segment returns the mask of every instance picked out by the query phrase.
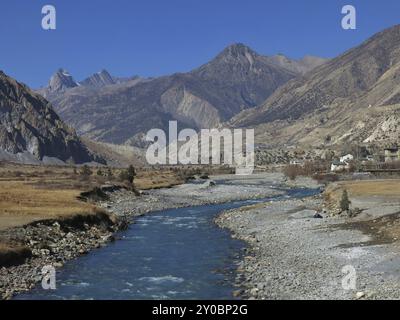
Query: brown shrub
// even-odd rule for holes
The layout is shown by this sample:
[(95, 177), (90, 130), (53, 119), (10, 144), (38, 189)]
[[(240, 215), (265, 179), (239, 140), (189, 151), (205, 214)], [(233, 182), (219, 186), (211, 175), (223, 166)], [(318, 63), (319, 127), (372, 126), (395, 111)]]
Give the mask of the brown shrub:
[(381, 169), (400, 169), (400, 161), (395, 161), (391, 162), (386, 162), (381, 164)]
[(283, 168), (283, 172), (285, 176), (289, 178), (290, 180), (294, 180), (298, 177), (296, 176), (300, 176), (302, 172), (302, 167), (299, 165), (288, 165)]
[(317, 182), (326, 184), (326, 183), (338, 181), (338, 179), (339, 179), (337, 174), (333, 174), (329, 173), (328, 174), (322, 173), (318, 173), (314, 175), (313, 176), (313, 180), (314, 178)]

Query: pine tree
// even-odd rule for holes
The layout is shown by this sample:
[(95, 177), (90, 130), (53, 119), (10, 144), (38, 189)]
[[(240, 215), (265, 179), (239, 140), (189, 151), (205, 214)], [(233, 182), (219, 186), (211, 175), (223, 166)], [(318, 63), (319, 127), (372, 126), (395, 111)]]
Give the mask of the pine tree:
[(131, 164), (128, 168), (127, 172), (128, 180), (132, 185), (134, 180), (134, 179), (136, 175), (136, 173), (135, 169)]
[(342, 197), (340, 203), (340, 207), (343, 213), (344, 211), (348, 212), (350, 208), (351, 201), (349, 199), (347, 189), (343, 190)]
[(128, 181), (131, 184), (133, 184), (136, 173), (135, 168), (131, 165), (125, 170), (121, 171), (120, 176), (120, 180), (124, 181)]

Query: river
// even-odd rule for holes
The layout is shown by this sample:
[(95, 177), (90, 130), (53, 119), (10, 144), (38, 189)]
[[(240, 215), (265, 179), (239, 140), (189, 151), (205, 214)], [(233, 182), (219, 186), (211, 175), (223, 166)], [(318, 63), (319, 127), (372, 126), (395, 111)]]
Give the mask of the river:
[(286, 195), (257, 200), (248, 200), (212, 205), (207, 205), (159, 211), (135, 219), (128, 229), (115, 235), (118, 240), (103, 248), (95, 250), (75, 260), (67, 262), (64, 267), (57, 271), (57, 290), (43, 290), (39, 285), (30, 292), (18, 295), (15, 299), (168, 299), (232, 299), (232, 291), (235, 290), (234, 284), (236, 264), (245, 248), (245, 243), (231, 238), (228, 231), (217, 227), (212, 220), (222, 211), (268, 200), (272, 201), (292, 197), (302, 197), (314, 194), (319, 191), (311, 189), (286, 190)]

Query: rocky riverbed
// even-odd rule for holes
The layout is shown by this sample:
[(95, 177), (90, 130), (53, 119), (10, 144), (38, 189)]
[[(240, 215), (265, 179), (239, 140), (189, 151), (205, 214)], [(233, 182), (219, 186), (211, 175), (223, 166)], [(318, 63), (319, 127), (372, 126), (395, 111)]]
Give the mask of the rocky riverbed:
[[(59, 220), (49, 220), (33, 223), (22, 227), (6, 230), (0, 233), (1, 238), (11, 244), (16, 244), (24, 246), (25, 250), (20, 253), (16, 252), (13, 257), (12, 250), (7, 260), (7, 255), (3, 254), (2, 258), (4, 266), (0, 269), (0, 297), (3, 299), (10, 299), (14, 295), (20, 292), (26, 291), (32, 288), (43, 278), (42, 269), (46, 266), (51, 266), (55, 268), (61, 268), (66, 261), (88, 253), (91, 249), (99, 248), (114, 240), (113, 236), (114, 232), (126, 226), (126, 222), (114, 216), (100, 211), (100, 212), (85, 216), (80, 215), (65, 219)], [(23, 263), (19, 264), (14, 262), (22, 259)]]
[(224, 212), (216, 220), (217, 225), (230, 229), (234, 237), (245, 240), (250, 246), (243, 260), (238, 264), (237, 285), (241, 288), (234, 293), (246, 299), (394, 299), (400, 299), (400, 280), (397, 266), (400, 261), (398, 242), (374, 242), (373, 223), (364, 229), (351, 227), (352, 220), (344, 216), (329, 217), (323, 214), (323, 218), (314, 218), (314, 214), (321, 211), (323, 204), (322, 195), (309, 198), (273, 201)]
[(20, 264), (9, 266), (3, 266), (0, 270), (0, 298), (9, 299), (17, 293), (29, 290), (43, 279), (42, 270), (44, 266), (50, 265), (56, 268), (61, 268), (66, 261), (76, 258), (94, 249), (102, 247), (114, 239), (112, 234), (125, 227), (127, 222), (135, 222), (131, 218), (150, 212), (171, 208), (186, 207), (196, 205), (219, 203), (244, 199), (261, 198), (284, 193), (277, 188), (286, 181), (280, 173), (271, 173), (242, 177), (229, 175), (213, 177), (209, 180), (201, 180), (167, 189), (152, 190), (144, 192), (140, 197), (127, 190), (117, 190), (108, 193), (109, 199), (98, 203), (98, 207), (102, 207), (112, 215), (102, 215), (102, 218), (85, 220), (80, 217), (74, 219), (62, 221), (56, 220), (37, 222), (26, 226), (2, 231), (0, 237), (4, 242), (22, 245), (27, 249), (23, 251), (26, 256), (12, 257), (13, 263), (20, 258), (24, 261)]
[[(264, 173), (250, 176), (241, 176), (229, 175), (211, 176), (209, 180), (198, 180), (191, 183), (184, 184), (169, 188), (152, 190), (144, 192), (140, 197), (133, 196), (132, 193), (126, 190), (121, 190), (109, 193), (110, 200), (100, 202), (98, 205), (119, 216), (134, 217), (149, 212), (167, 209), (201, 205), (222, 203), (239, 200), (254, 199), (258, 199), (276, 195), (280, 195), (286, 193), (279, 188), (286, 186), (286, 181), (282, 174), (278, 173)], [(304, 185), (306, 181), (299, 181), (299, 184)]]

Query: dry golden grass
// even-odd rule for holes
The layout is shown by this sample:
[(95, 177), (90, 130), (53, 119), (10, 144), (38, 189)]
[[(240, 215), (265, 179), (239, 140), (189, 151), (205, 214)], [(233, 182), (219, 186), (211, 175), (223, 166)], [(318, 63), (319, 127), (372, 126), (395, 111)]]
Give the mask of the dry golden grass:
[(57, 207), (57, 212), (62, 215), (73, 212), (82, 211), (89, 209), (88, 204), (77, 200), (81, 190), (63, 189), (48, 189), (36, 188), (29, 184), (22, 182), (1, 182), (0, 187), (0, 201), (1, 205), (0, 210), (0, 214), (40, 214), (48, 216), (54, 214), (53, 210)]
[(327, 193), (332, 194), (341, 194), (342, 190), (346, 189), (352, 197), (363, 197), (378, 196), (392, 198), (396, 198), (400, 197), (400, 179), (388, 179), (386, 180), (380, 180), (358, 181), (346, 181), (333, 184), (327, 189)]
[(77, 200), (81, 190), (77, 189), (62, 189), (64, 188), (50, 189), (38, 188), (29, 183), (20, 181), (0, 181), (0, 229), (6, 228), (28, 223), (37, 220), (58, 217), (63, 217), (74, 214), (91, 213), (93, 210), (93, 205)]
[(396, 197), (400, 197), (400, 180), (386, 180), (366, 181), (348, 182), (344, 183), (342, 187), (348, 189), (349, 193), (355, 196), (375, 196)]
[(2, 243), (0, 243), (0, 254), (4, 252), (6, 252), (10, 250), (10, 247), (9, 246)]
[[(95, 187), (105, 183), (122, 184), (118, 179), (121, 169), (112, 169), (112, 177), (96, 176), (97, 168), (91, 168), (93, 174), (89, 177), (79, 176), (80, 168), (53, 166), (37, 166), (2, 163), (0, 167), (0, 230), (7, 228), (24, 225), (34, 221), (52, 218), (61, 218), (76, 214), (92, 214), (95, 209), (94, 205), (77, 199), (81, 192), (88, 191)], [(136, 188), (144, 190), (149, 189), (173, 186), (184, 182), (178, 174), (170, 170), (152, 170), (138, 171), (135, 183)]]
[(149, 171), (145, 172), (139, 172), (135, 180), (135, 185), (138, 189), (145, 190), (161, 188), (167, 188), (176, 185), (184, 183), (184, 179), (176, 174), (175, 172), (171, 171), (160, 172), (158, 171), (154, 171), (152, 172)]

